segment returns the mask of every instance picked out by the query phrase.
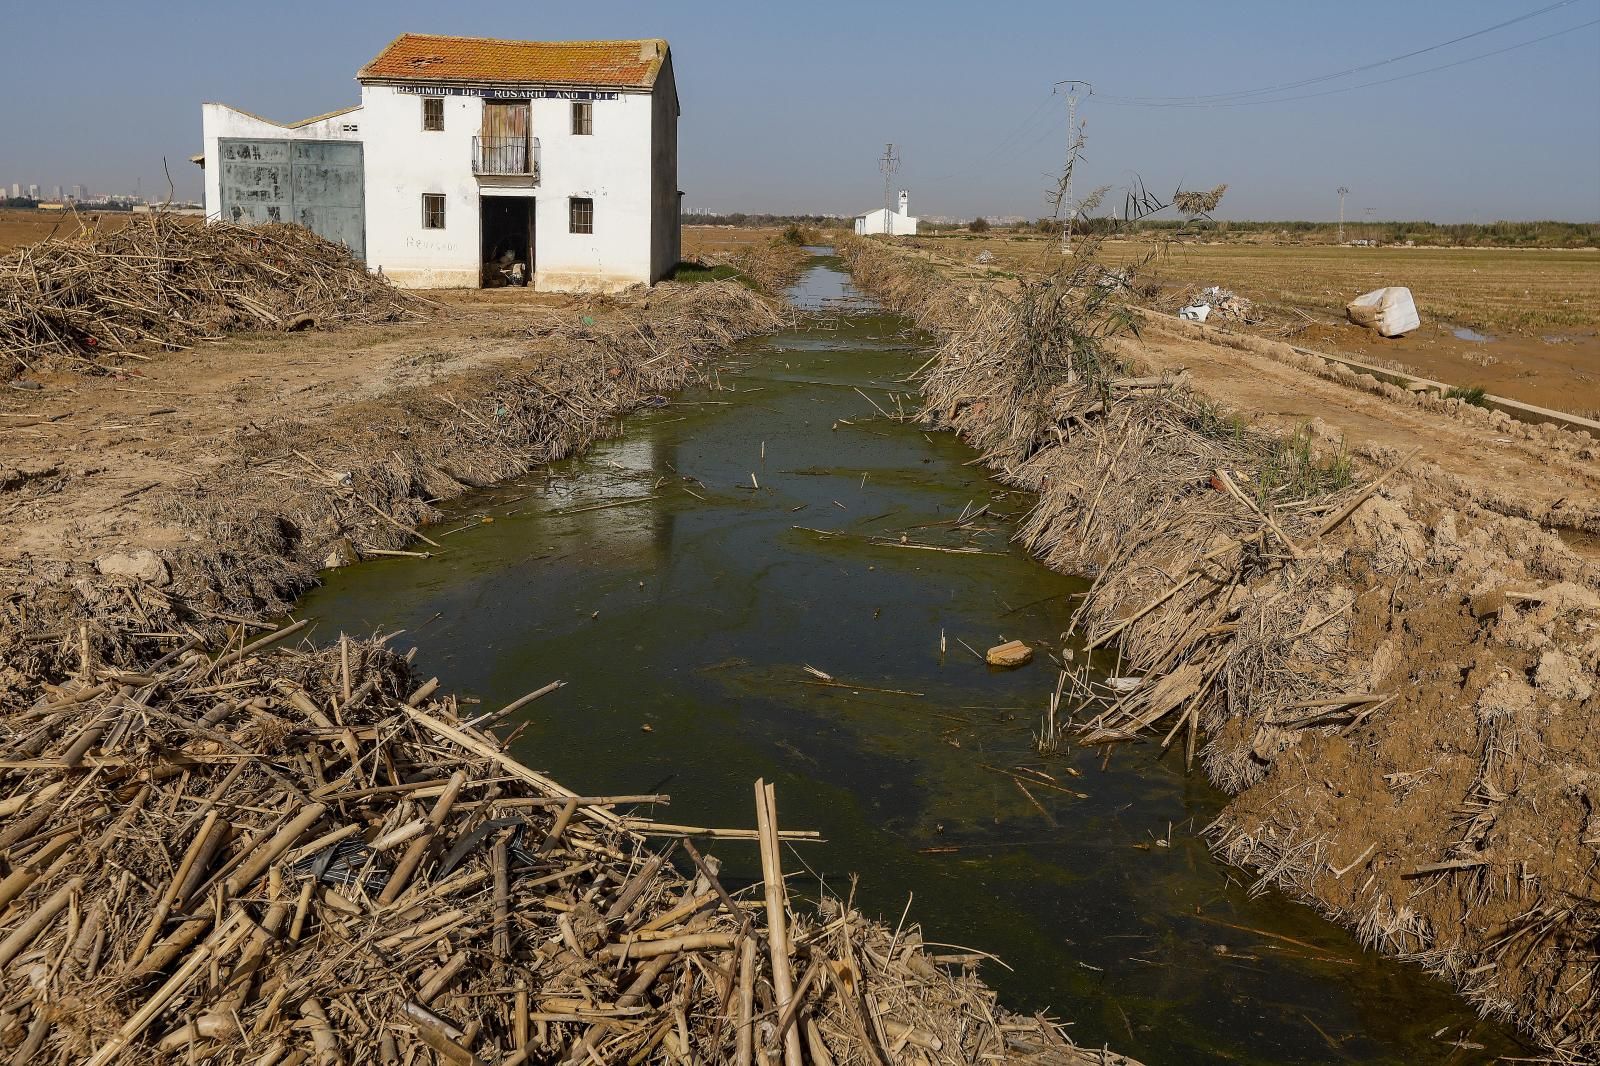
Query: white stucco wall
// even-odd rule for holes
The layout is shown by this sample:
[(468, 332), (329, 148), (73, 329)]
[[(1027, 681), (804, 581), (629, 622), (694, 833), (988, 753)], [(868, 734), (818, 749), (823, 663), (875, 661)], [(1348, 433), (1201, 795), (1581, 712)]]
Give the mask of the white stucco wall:
[(856, 217), (855, 222), (855, 232), (859, 235), (887, 234), (894, 235), (915, 235), (917, 231), (918, 218), (879, 208)]
[[(364, 124), (368, 267), (382, 272), (398, 284), (419, 287), (476, 287), (480, 281), (478, 184), (471, 170), (472, 138), (480, 132), (482, 100), (470, 97), (444, 97), (444, 129), (430, 132), (422, 130), (423, 97), (403, 94), (388, 86), (362, 86)], [(423, 229), (421, 194), (438, 192), (445, 196), (445, 228)]]
[(218, 141), (225, 138), (260, 138), (322, 140), (363, 140), (362, 112), (359, 106), (305, 122), (280, 124), (220, 103), (209, 102), (202, 104), (202, 133), (204, 160), (204, 201), (207, 217), (217, 217), (221, 207), (220, 176)]
[[(387, 85), (363, 87), (368, 263), (399, 284), (417, 287), (477, 286), (481, 261), (480, 196), (523, 196), (535, 199), (534, 287), (545, 291), (611, 291), (655, 280), (652, 258), (652, 95), (622, 92), (617, 99), (594, 100), (592, 135), (572, 134), (570, 99), (535, 99), (530, 102), (531, 134), (539, 144), (540, 179), (537, 185), (511, 178), (476, 176), (472, 170), (472, 141), (481, 131), (484, 100), (478, 96), (444, 96), (444, 130), (422, 131), (422, 96)], [(594, 199), (594, 233), (569, 233), (569, 199), (574, 196)], [(446, 196), (445, 229), (423, 229), (421, 199), (425, 192)], [(668, 181), (676, 181), (675, 150)]]

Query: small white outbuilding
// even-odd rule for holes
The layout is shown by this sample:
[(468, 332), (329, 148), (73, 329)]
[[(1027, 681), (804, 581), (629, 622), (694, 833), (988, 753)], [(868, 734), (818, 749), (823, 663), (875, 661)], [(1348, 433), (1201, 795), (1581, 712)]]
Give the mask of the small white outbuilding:
[(855, 234), (860, 235), (886, 234), (891, 235), (915, 235), (917, 231), (918, 219), (909, 214), (909, 190), (901, 190), (899, 194), (899, 211), (892, 211), (886, 208), (878, 208), (855, 217)]
[(613, 291), (658, 280), (675, 268), (680, 256), (680, 195), (677, 185), (678, 102), (670, 51), (665, 40), (541, 42), (402, 34), (357, 73), (361, 104), (299, 123), (279, 124), (214, 102), (203, 106), (206, 207), (209, 216), (230, 220), (297, 222), (347, 245), (371, 267), (406, 287), (465, 287), (512, 282), (555, 291)]

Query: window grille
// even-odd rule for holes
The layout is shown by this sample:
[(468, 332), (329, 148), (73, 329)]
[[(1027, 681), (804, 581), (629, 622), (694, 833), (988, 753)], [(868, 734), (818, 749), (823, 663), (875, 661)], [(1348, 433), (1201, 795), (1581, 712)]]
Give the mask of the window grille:
[(569, 203), (569, 232), (576, 234), (592, 234), (594, 221), (594, 202), (592, 198), (570, 198)]

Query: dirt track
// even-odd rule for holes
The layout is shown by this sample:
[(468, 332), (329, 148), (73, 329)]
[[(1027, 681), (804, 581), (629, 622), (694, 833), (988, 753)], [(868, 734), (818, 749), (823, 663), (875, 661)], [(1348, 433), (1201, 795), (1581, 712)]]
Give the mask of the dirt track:
[[(1503, 514), (1530, 519), (1564, 534), (1572, 548), (1600, 557), (1600, 463), (1600, 443), (1567, 433), (1545, 434), (1455, 403), (1446, 410), (1421, 406), (1413, 399), (1387, 395), (1376, 381), (1359, 382), (1353, 374), (1336, 381), (1304, 369), (1313, 362), (1297, 355), (1281, 343), (1152, 316), (1146, 320), (1139, 337), (1117, 340), (1118, 351), (1164, 370), (1187, 369), (1197, 389), (1249, 420), (1260, 419), (1280, 430), (1294, 431), (1309, 424), (1325, 439), (1342, 441), (1347, 450), (1387, 449), (1402, 455), (1420, 448), (1418, 465), (1438, 468), (1425, 474), (1458, 502), (1471, 501)], [(970, 269), (941, 255), (922, 251), (909, 254), (929, 260), (944, 277), (971, 277)]]
[[(1501, 513), (1529, 518), (1551, 527), (1592, 534), (1600, 531), (1600, 470), (1593, 445), (1558, 448), (1545, 438), (1525, 440), (1518, 425), (1496, 429), (1323, 379), (1264, 355), (1194, 338), (1184, 326), (1157, 324), (1136, 340), (1120, 341), (1120, 349), (1167, 371), (1187, 369), (1199, 390), (1282, 431), (1291, 432), (1318, 420), (1321, 435), (1342, 439), (1348, 447), (1366, 446), (1391, 449), (1403, 454), (1420, 447), (1420, 457), (1461, 481), (1460, 492)], [(1574, 548), (1588, 543), (1587, 537), (1572, 537)]]
[(534, 346), (523, 331), (533, 314), (577, 319), (592, 309), (572, 299), (511, 290), (443, 294), (440, 314), (431, 321), (315, 334), (249, 334), (124, 366), (118, 376), (90, 377), (68, 372), (30, 376), (40, 389), (0, 388), (0, 486), (9, 488), (0, 499), (0, 564), (23, 556), (90, 555), (115, 547), (161, 549), (185, 535), (156, 516), (148, 503), (163, 488), (196, 483), (225, 461), (226, 442), (280, 418), (327, 421), (343, 406), (412, 387), (429, 385), (485, 365), (527, 356)]

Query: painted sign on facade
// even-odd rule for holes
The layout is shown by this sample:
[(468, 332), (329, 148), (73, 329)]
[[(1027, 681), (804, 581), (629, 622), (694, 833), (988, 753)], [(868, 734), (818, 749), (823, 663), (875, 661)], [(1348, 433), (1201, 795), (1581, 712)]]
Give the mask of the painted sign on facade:
[(406, 84), (392, 87), (398, 94), (430, 96), (460, 96), (518, 100), (549, 99), (588, 101), (620, 100), (621, 93), (613, 91), (504, 88), (461, 86), (442, 86)]

